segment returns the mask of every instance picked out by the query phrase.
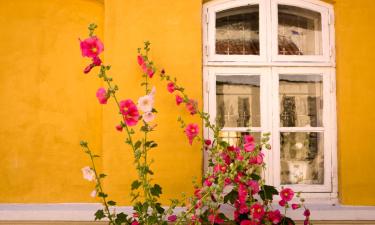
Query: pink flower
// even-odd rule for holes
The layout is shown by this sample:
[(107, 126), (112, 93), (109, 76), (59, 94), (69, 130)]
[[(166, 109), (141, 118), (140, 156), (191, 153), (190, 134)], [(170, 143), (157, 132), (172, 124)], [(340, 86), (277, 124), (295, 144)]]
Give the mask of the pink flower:
[(152, 112), (148, 112), (144, 113), (142, 117), (145, 122), (148, 123), (154, 120), (155, 116)]
[(138, 55), (137, 58), (138, 63), (141, 67), (145, 62), (144, 59), (142, 55)]
[(208, 217), (209, 222), (212, 224), (220, 224), (224, 223), (224, 220), (217, 215), (210, 214)]
[(81, 169), (81, 170), (83, 174), (83, 178), (89, 181), (93, 181), (95, 178), (95, 172), (88, 166), (85, 167)]
[(284, 207), (285, 206), (287, 202), (284, 200), (280, 200), (279, 203), (280, 206)]
[(301, 207), (300, 204), (293, 204), (291, 205), (293, 210), (295, 210)]
[(272, 221), (272, 224), (279, 224), (281, 221), (281, 214), (279, 210), (274, 210), (276, 211), (269, 211), (267, 215), (268, 215), (268, 218), (271, 223)]
[(141, 65), (141, 67), (144, 73), (147, 73), (148, 68), (146, 64), (145, 63)]
[(214, 177), (212, 176), (210, 176), (206, 178), (203, 183), (204, 183), (204, 185), (209, 187), (212, 186), (214, 179)]
[(177, 217), (176, 215), (170, 215), (168, 218), (169, 223), (170, 222), (172, 222), (176, 221)]
[(260, 191), (259, 184), (256, 180), (249, 180), (247, 183), (247, 184), (251, 189), (251, 195), (255, 195), (256, 194)]
[(197, 102), (194, 100), (190, 99), (186, 104), (186, 107), (188, 111), (189, 111), (191, 115), (193, 115), (197, 113)]
[(224, 184), (227, 185), (228, 185), (232, 183), (231, 179), (227, 177), (226, 179), (225, 177)]
[(122, 114), (124, 118), (125, 122), (128, 126), (132, 126), (136, 125), (139, 119), (139, 112), (136, 105), (134, 103), (131, 99), (127, 99), (127, 100), (122, 101), (119, 103), (120, 107), (120, 111)]
[(244, 149), (246, 152), (250, 152), (254, 151), (255, 147), (255, 144), (253, 143), (245, 143), (244, 145)]
[(260, 153), (256, 156), (250, 157), (249, 162), (251, 164), (257, 164), (259, 165), (263, 163), (263, 159), (264, 155), (263, 153)]
[(202, 199), (201, 191), (198, 187), (196, 190), (195, 188), (194, 194), (196, 197), (200, 199), (201, 197)]
[(167, 85), (167, 88), (168, 92), (173, 93), (175, 90), (175, 86), (173, 82), (169, 82)]
[(253, 204), (250, 208), (250, 211), (252, 215), (253, 218), (256, 219), (260, 220), (263, 216), (265, 213), (265, 212), (262, 205), (258, 203)]
[(254, 141), (254, 137), (251, 135), (245, 135), (244, 138), (244, 142), (247, 143), (253, 143)]
[(194, 138), (198, 135), (199, 131), (199, 128), (197, 124), (189, 124), (185, 129), (185, 133), (187, 136), (189, 140), (190, 146), (192, 143)]
[(83, 58), (84, 57), (89, 57), (93, 58), (97, 56), (104, 50), (104, 46), (102, 42), (96, 37), (91, 37), (79, 42)]
[(103, 88), (99, 88), (96, 93), (96, 97), (97, 97), (100, 104), (106, 104), (109, 97), (105, 89)]
[(309, 219), (307, 217), (304, 221), (304, 225), (309, 225), (310, 223)]
[(134, 221), (130, 224), (133, 225), (139, 225), (139, 222), (138, 221)]
[(154, 97), (151, 95), (147, 95), (143, 96), (138, 99), (138, 103), (137, 105), (138, 109), (142, 110), (144, 112), (151, 112), (154, 104)]
[(213, 142), (209, 139), (205, 139), (204, 142), (206, 146), (210, 146), (212, 143)]
[(283, 198), (281, 199), (287, 202), (291, 200), (292, 200), (292, 199), (294, 195), (294, 194), (293, 190), (289, 188), (287, 188), (283, 189), (280, 193), (280, 197)]
[(181, 96), (177, 95), (176, 96), (176, 104), (179, 105), (183, 102), (183, 98)]
[(221, 156), (225, 163), (225, 164), (229, 166), (231, 162), (231, 159), (229, 155), (224, 153), (223, 152)]
[(116, 126), (116, 130), (122, 132), (123, 128), (124, 127), (120, 124)]
[(234, 179), (235, 184), (236, 183), (240, 183), (243, 176), (243, 173), (242, 172), (238, 172)]

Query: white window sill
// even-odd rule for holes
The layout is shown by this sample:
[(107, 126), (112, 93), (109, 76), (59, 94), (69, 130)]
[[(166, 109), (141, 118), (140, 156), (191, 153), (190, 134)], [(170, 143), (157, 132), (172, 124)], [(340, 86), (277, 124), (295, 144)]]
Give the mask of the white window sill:
[[(101, 208), (101, 204), (91, 203), (61, 203), (59, 204), (0, 204), (0, 221), (21, 220), (37, 220), (41, 221), (45, 220), (64, 221), (93, 221), (95, 211)], [(311, 220), (375, 220), (375, 206), (346, 206), (334, 203), (333, 200), (321, 203), (306, 203), (311, 212)], [(303, 209), (298, 210), (289, 210), (287, 215), (297, 220), (303, 220)], [(128, 206), (124, 207), (118, 207), (117, 212), (132, 213), (132, 207)], [(231, 211), (234, 210), (229, 207), (223, 207), (223, 209), (228, 215), (232, 215)], [(180, 208), (175, 211), (180, 211), (183, 209)]]

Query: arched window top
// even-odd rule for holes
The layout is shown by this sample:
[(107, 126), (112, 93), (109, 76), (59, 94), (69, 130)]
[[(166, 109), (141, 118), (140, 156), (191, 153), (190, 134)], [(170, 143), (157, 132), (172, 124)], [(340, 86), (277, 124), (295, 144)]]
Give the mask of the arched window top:
[(205, 64), (222, 64), (227, 62), (230, 64), (255, 64), (291, 62), (301, 63), (318, 63), (328, 65), (334, 65), (334, 46), (333, 7), (329, 4), (321, 1), (311, 0), (217, 0), (206, 3), (203, 10), (204, 19), (204, 36)]

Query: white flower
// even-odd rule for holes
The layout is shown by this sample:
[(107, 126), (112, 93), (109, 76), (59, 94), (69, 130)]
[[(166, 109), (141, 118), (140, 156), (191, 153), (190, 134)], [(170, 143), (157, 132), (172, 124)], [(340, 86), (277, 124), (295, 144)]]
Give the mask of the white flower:
[(93, 170), (88, 166), (85, 167), (81, 169), (83, 174), (83, 178), (89, 181), (93, 181), (95, 178), (95, 174)]
[(138, 108), (144, 112), (151, 112), (153, 107), (154, 101), (153, 96), (149, 95), (145, 95), (147, 96), (140, 97), (138, 100)]
[(96, 197), (97, 193), (96, 189), (95, 191), (94, 189), (90, 194), (91, 197), (94, 198)]
[(144, 113), (142, 117), (143, 117), (143, 120), (147, 123), (148, 123), (154, 120), (155, 116), (152, 112), (148, 112)]

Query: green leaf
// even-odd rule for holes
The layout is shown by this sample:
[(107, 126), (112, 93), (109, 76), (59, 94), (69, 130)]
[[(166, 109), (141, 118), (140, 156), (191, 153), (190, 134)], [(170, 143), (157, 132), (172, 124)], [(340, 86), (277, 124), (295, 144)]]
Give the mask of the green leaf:
[(233, 190), (227, 194), (224, 198), (224, 203), (227, 203), (228, 201), (232, 204), (234, 204), (234, 203), (236, 200), (238, 196), (238, 192), (234, 190)]
[(105, 216), (104, 211), (102, 210), (98, 210), (95, 214), (95, 220), (100, 220), (104, 218)]
[(105, 198), (109, 196), (108, 195), (102, 192), (99, 192), (98, 194), (98, 198), (99, 197)]
[(111, 200), (106, 203), (110, 206), (115, 206), (116, 204), (116, 202)]
[(131, 190), (134, 190), (139, 188), (141, 184), (141, 182), (137, 180), (136, 180), (132, 182), (131, 186)]
[(253, 173), (250, 175), (251, 179), (258, 181), (262, 178), (257, 174)]
[(116, 224), (120, 224), (125, 223), (126, 225), (127, 219), (127, 215), (122, 212), (122, 213), (117, 214), (115, 221)]
[(163, 214), (165, 210), (163, 207), (162, 208), (160, 203), (156, 203), (155, 207), (157, 211), (159, 214)]
[(160, 197), (160, 194), (162, 194), (162, 189), (160, 185), (156, 184), (150, 189), (150, 191), (153, 196)]
[(295, 223), (291, 218), (287, 217), (283, 217), (280, 223), (278, 224), (283, 225), (295, 225)]
[(134, 148), (137, 149), (140, 147), (142, 143), (140, 142), (142, 141), (138, 141), (134, 144)]
[(275, 188), (275, 187), (267, 185), (264, 185), (259, 193), (259, 194), (263, 201), (268, 200), (273, 200), (273, 195), (278, 195), (278, 191)]
[(148, 132), (148, 126), (146, 125), (142, 126), (141, 125), (140, 131), (144, 132)]
[(105, 174), (99, 174), (99, 178), (104, 178), (108, 175)]
[(152, 141), (147, 141), (145, 144), (145, 146), (149, 148), (153, 148), (158, 146), (156, 142)]

